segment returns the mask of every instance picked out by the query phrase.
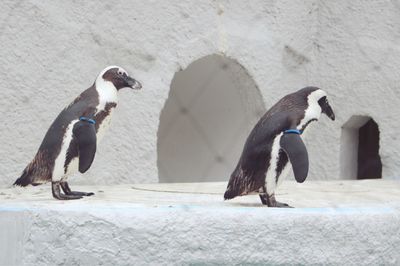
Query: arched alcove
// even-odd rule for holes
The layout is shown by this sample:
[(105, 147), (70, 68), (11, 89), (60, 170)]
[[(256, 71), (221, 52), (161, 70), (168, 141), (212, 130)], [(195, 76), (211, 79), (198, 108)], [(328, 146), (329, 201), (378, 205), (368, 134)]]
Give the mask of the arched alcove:
[(245, 69), (235, 60), (219, 55), (209, 55), (193, 62), (185, 70), (177, 72), (172, 81), (169, 96), (161, 113), (157, 142), (159, 182), (199, 182), (227, 180), (239, 158), (245, 139), (256, 122), (263, 114), (265, 110), (261, 95), (255, 82)]
[(342, 126), (341, 145), (341, 154), (340, 158), (341, 164), (341, 179), (359, 179), (382, 178), (382, 165), (379, 153), (379, 126), (371, 117), (365, 116), (353, 116)]

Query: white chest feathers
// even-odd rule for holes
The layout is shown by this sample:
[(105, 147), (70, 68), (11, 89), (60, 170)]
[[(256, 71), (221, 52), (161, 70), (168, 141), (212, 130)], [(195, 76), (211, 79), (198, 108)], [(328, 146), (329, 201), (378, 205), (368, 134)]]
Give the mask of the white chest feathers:
[(111, 120), (115, 107), (112, 107), (112, 108), (108, 110), (107, 117), (106, 115), (102, 121), (99, 121), (99, 125), (96, 136), (97, 136), (97, 142), (99, 142), (104, 136), (104, 135), (108, 130), (110, 126), (111, 122)]
[(283, 135), (283, 133), (278, 134), (273, 141), (273, 143), (271, 149), (271, 157), (269, 161), (269, 166), (266, 173), (266, 178), (265, 183), (266, 181), (267, 194), (272, 195), (273, 194), (275, 190), (277, 185), (276, 178), (277, 177), (276, 170), (278, 166), (279, 155), (280, 145), (280, 140)]
[(96, 91), (98, 92), (99, 102), (97, 106), (95, 115), (99, 115), (100, 117), (104, 116), (104, 118), (98, 121), (97, 141), (100, 141), (103, 137), (106, 131), (109, 129), (113, 112), (118, 102), (118, 97), (117, 90), (112, 82), (104, 80), (101, 77), (96, 80)]

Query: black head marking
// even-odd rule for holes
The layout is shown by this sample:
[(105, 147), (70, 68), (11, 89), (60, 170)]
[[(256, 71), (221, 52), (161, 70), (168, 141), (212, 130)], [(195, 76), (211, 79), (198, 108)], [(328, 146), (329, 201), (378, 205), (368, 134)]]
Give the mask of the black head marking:
[(327, 115), (331, 120), (335, 120), (335, 115), (331, 106), (330, 105), (326, 96), (323, 96), (318, 102), (321, 108), (321, 112)]
[(139, 89), (141, 88), (141, 84), (137, 81), (129, 76), (128, 75), (123, 69), (116, 67), (108, 70), (103, 74), (102, 78), (107, 81), (109, 81), (113, 83), (117, 90), (127, 87), (129, 87), (135, 89)]

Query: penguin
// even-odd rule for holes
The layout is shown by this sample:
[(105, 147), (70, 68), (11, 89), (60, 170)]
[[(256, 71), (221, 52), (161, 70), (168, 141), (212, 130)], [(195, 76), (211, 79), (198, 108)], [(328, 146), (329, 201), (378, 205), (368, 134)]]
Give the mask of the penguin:
[(335, 121), (335, 115), (328, 101), (326, 92), (319, 88), (315, 87), (306, 87), (293, 93), (286, 95), (267, 111), (261, 118), (252, 130), (245, 143), (242, 154), (236, 167), (230, 177), (224, 197), (225, 200), (231, 199), (237, 196), (242, 196), (251, 193), (259, 193), (262, 204), (271, 207), (292, 207), (287, 204), (276, 201), (275, 196), (275, 191), (282, 181), (289, 168), (288, 163), (290, 161), (296, 181), (300, 183), (304, 182), (308, 174), (309, 165), (307, 149), (302, 140), (301, 136), (310, 123), (319, 119), (322, 112), (332, 120)]
[[(134, 89), (141, 89), (142, 85), (128, 74), (123, 68), (116, 66), (109, 66), (100, 72), (92, 86), (80, 94), (74, 101), (64, 108), (51, 125), (46, 134), (34, 158), (23, 171), (20, 177), (15, 181), (14, 186), (40, 185), (44, 183), (51, 182), (52, 192), (53, 197), (60, 200), (66, 200), (79, 199), (85, 196), (90, 196), (95, 194), (91, 192), (84, 192), (72, 191), (67, 182), (67, 177), (77, 172), (84, 173), (89, 169), (94, 159), (97, 145), (110, 125), (110, 120), (118, 102), (117, 92), (121, 89), (128, 87)], [(61, 193), (60, 188), (65, 193)]]

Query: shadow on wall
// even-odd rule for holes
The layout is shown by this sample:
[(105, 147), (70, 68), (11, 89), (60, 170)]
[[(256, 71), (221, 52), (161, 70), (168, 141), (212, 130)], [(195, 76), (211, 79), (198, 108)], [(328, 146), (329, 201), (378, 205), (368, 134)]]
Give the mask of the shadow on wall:
[(371, 117), (365, 116), (353, 116), (342, 126), (341, 145), (341, 154), (340, 158), (341, 162), (341, 179), (359, 179), (382, 178), (382, 165), (379, 153), (379, 129), (378, 125)]
[(172, 81), (169, 96), (161, 113), (157, 142), (159, 182), (198, 182), (227, 181), (239, 158), (246, 138), (253, 126), (264, 113), (265, 109), (259, 89), (250, 75), (237, 61), (220, 55), (209, 55), (193, 62), (187, 69), (177, 72)]

